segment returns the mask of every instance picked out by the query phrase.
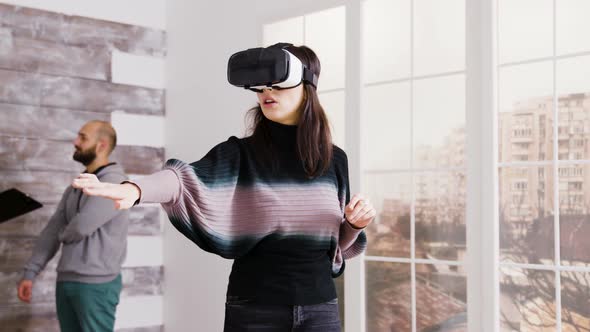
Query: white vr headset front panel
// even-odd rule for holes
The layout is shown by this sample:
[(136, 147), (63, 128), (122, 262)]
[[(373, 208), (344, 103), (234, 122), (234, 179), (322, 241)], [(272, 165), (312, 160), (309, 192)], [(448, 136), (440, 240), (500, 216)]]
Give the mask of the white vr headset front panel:
[[(294, 55), (286, 50), (282, 49), (289, 57), (288, 63), (289, 65), (289, 70), (288, 77), (283, 81), (272, 85), (282, 88), (287, 88), (294, 87), (300, 84), (302, 80), (303, 76), (303, 65), (299, 59)], [(262, 85), (264, 86), (255, 86), (249, 87), (255, 89), (264, 89), (270, 87)]]

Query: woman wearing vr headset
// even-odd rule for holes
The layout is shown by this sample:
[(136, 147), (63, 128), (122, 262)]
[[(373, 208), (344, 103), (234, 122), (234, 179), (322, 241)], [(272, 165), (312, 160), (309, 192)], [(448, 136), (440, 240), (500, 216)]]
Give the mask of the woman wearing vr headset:
[(119, 184), (100, 183), (92, 174), (81, 174), (73, 183), (74, 187), (83, 189), (85, 194), (111, 198), (119, 209), (126, 209), (143, 202), (161, 202), (174, 226), (203, 250), (234, 260), (227, 291), (225, 331), (340, 331), (336, 290), (332, 279), (344, 273), (345, 259), (359, 255), (366, 248), (366, 238), (363, 229), (374, 219), (376, 212), (369, 200), (358, 194), (350, 198), (347, 157), (344, 151), (332, 144), (328, 120), (315, 92), (321, 64), (314, 52), (307, 47), (280, 43), (266, 48), (251, 49), (233, 54), (228, 63), (228, 79), (231, 84), (256, 91), (259, 104), (249, 112), (252, 119), (251, 135), (240, 139), (232, 137), (216, 146), (201, 159), (190, 164), (174, 159), (167, 161), (163, 170), (136, 181)]

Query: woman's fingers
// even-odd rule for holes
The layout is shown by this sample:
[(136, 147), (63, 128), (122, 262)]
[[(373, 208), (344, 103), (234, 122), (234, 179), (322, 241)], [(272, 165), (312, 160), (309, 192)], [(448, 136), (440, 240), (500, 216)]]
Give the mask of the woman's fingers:
[(97, 183), (89, 183), (81, 182), (77, 180), (75, 180), (72, 184), (73, 187), (77, 189), (86, 190), (97, 190), (101, 189), (106, 188), (108, 184), (99, 182)]
[(345, 207), (348, 212), (352, 212), (357, 204), (362, 198), (363, 197), (359, 194), (355, 194), (350, 200), (349, 204)]
[(371, 209), (367, 209), (362, 212), (362, 215), (357, 218), (356, 222), (359, 223), (364, 224), (364, 223), (368, 224), (368, 222), (372, 221), (372, 219), (376, 216), (376, 212), (372, 207)]
[(133, 206), (135, 199), (131, 199), (132, 194), (123, 186), (125, 185), (101, 182), (94, 174), (82, 173), (72, 181), (72, 187), (82, 190), (85, 195), (94, 196), (110, 199), (115, 201), (115, 207), (118, 209), (127, 209)]
[(91, 173), (82, 173), (78, 175), (78, 178), (81, 178), (94, 179), (98, 181), (98, 179), (96, 175)]
[(121, 187), (121, 185), (117, 184), (104, 183), (100, 183), (100, 184), (83, 188), (83, 192), (88, 195), (93, 196), (97, 196), (107, 198), (114, 200), (120, 200), (126, 198), (125, 194)]
[(358, 215), (366, 206), (370, 206), (370, 202), (361, 195), (357, 194), (358, 195), (354, 195), (347, 207), (348, 211), (347, 212), (347, 216), (349, 220), (350, 221), (354, 220)]
[(82, 182), (90, 182), (88, 183), (96, 182), (100, 182), (98, 178), (97, 178), (95, 174), (83, 173), (81, 174), (79, 174), (76, 178), (76, 180), (82, 180)]
[(351, 215), (350, 220), (350, 222), (355, 222), (358, 220), (373, 208), (369, 205), (365, 203), (366, 204), (357, 204), (357, 206)]
[(112, 194), (110, 190), (107, 188), (95, 186), (89, 186), (81, 188), (83, 190), (84, 194), (92, 196), (98, 196), (102, 197), (111, 198)]
[(73, 180), (72, 185), (74, 188), (83, 190), (84, 193), (88, 195), (99, 196), (107, 196), (116, 195), (116, 190), (113, 189), (116, 184), (106, 183), (100, 182), (97, 177), (93, 174), (88, 174), (80, 174), (77, 178)]
[(121, 199), (115, 201), (115, 208), (119, 210), (123, 210), (131, 208), (135, 202), (129, 199)]
[(73, 187), (78, 189), (82, 189), (94, 186), (101, 183), (96, 176), (97, 175), (85, 173), (83, 174), (78, 175), (78, 177), (73, 180), (72, 185)]
[(345, 210), (345, 216), (349, 223), (355, 225), (355, 227), (363, 228), (367, 226), (374, 218), (376, 216), (376, 212), (371, 202), (363, 196), (359, 194), (353, 196), (350, 202), (347, 206)]

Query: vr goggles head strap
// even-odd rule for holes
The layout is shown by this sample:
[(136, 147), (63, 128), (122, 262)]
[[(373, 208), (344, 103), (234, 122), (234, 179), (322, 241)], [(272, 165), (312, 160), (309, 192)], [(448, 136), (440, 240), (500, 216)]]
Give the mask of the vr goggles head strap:
[(316, 90), (317, 89), (317, 85), (318, 79), (317, 75), (310, 70), (304, 65), (303, 64), (304, 69), (303, 72), (303, 76), (302, 80), (313, 86)]
[(285, 48), (293, 46), (293, 44), (289, 43), (280, 42), (275, 44), (267, 47), (269, 48), (276, 48), (285, 49)]

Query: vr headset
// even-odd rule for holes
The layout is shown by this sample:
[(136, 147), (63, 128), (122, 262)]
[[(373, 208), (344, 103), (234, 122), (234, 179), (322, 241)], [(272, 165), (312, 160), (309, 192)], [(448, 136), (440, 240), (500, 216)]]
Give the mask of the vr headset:
[(261, 92), (265, 89), (287, 89), (296, 87), (302, 83), (310, 84), (315, 88), (317, 88), (318, 77), (312, 72), (294, 55), (285, 49), (293, 44), (286, 43), (279, 43), (265, 48), (254, 48), (232, 54), (228, 62), (228, 80), (230, 84), (257, 92)]

